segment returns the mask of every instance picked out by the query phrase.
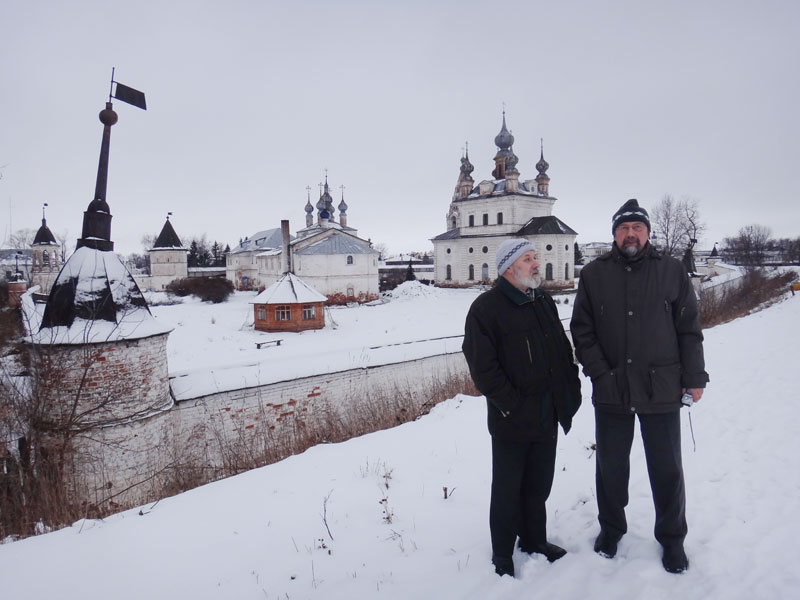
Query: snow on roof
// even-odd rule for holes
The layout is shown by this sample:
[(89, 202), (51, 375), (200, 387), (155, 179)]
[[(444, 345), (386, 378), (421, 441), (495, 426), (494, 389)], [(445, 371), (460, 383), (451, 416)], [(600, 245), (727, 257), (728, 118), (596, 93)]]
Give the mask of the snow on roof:
[[(147, 337), (168, 332), (170, 328), (158, 324), (150, 313), (146, 302), (133, 277), (115, 253), (91, 248), (85, 246), (77, 249), (64, 265), (55, 281), (41, 317), (31, 314), (26, 316), (31, 325), (29, 331), (31, 342), (50, 344), (78, 344)], [(33, 306), (37, 313), (40, 308)]]
[(334, 233), (322, 239), (296, 251), (297, 254), (378, 254), (378, 251), (370, 247), (368, 242), (347, 234), (343, 234), (336, 230)]
[(313, 289), (298, 277), (291, 273), (287, 273), (277, 281), (268, 287), (250, 302), (252, 304), (287, 304), (321, 302), (327, 301), (327, 297)]

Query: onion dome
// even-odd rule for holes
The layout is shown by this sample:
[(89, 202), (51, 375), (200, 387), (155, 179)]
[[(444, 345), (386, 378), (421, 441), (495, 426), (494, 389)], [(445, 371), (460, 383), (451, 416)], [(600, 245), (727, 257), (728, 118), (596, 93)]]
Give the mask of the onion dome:
[(314, 209), (310, 202), (310, 198), (309, 200), (308, 198), (307, 203), (305, 206), (305, 212), (309, 214), (311, 214), (312, 213)]
[(540, 160), (536, 164), (536, 168), (540, 175), (545, 175), (549, 167), (548, 162), (544, 159), (543, 154), (543, 141), (542, 144), (540, 157)]
[(508, 154), (505, 159), (505, 164), (506, 172), (518, 172), (515, 166), (519, 163), (519, 158), (512, 152), (514, 151), (510, 149)]
[(506, 126), (505, 115), (505, 111), (503, 111), (502, 127), (500, 132), (498, 134), (494, 139), (494, 141), (497, 147), (502, 150), (508, 150), (513, 145), (514, 141), (514, 137), (508, 130)]
[(469, 160), (468, 153), (468, 149), (465, 156), (461, 158), (461, 164), (460, 171), (466, 178), (470, 177), (474, 169), (474, 167)]
[(338, 209), (341, 215), (345, 215), (348, 208), (348, 207), (342, 195), (342, 198), (340, 204), (339, 202)]

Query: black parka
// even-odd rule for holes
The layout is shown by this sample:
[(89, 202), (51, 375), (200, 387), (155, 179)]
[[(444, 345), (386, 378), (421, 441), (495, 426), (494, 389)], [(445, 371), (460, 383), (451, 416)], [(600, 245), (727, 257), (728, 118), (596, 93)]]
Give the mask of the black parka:
[(629, 260), (614, 246), (612, 251), (598, 258), (582, 269), (570, 327), (577, 358), (593, 384), (593, 403), (597, 409), (613, 412), (660, 413), (680, 409), (681, 388), (704, 388), (709, 379), (705, 370), (701, 331), (695, 293), (682, 263), (673, 257), (663, 256), (648, 243), (640, 256)]
[(581, 402), (580, 381), (571, 346), (561, 325), (555, 304), (551, 297), (537, 289), (533, 298), (514, 287), (501, 276), (493, 288), (479, 296), (472, 304), (465, 323), (465, 335), (462, 347), (473, 381), (480, 392), (486, 396), (488, 407), (488, 428), (492, 436), (515, 441), (532, 441), (544, 435), (552, 435), (552, 429), (542, 422), (558, 420), (566, 433), (571, 428), (571, 421)]

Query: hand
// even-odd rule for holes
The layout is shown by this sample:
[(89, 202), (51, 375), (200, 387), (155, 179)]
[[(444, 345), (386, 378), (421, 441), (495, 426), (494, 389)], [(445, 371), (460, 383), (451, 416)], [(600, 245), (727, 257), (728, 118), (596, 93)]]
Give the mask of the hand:
[(694, 404), (695, 403), (699, 402), (703, 394), (704, 390), (703, 388), (690, 388), (682, 390), (684, 393), (689, 392), (692, 396)]

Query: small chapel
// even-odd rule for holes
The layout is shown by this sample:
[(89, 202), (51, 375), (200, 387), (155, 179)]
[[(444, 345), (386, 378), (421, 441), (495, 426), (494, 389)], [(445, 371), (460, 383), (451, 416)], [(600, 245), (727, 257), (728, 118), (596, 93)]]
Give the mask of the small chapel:
[(435, 282), (440, 285), (466, 285), (493, 281), (497, 276), (495, 257), (497, 247), (505, 240), (517, 237), (528, 239), (534, 246), (540, 263), (544, 288), (574, 288), (574, 245), (577, 233), (552, 213), (557, 199), (550, 195), (549, 163), (544, 159), (542, 144), (540, 159), (535, 165), (538, 173), (534, 179), (523, 180), (517, 167), (519, 159), (513, 151), (514, 137), (507, 127), (504, 110), (501, 130), (494, 139), (497, 149), (491, 179), (482, 180), (476, 185), (472, 175), (474, 168), (469, 159), (468, 148), (462, 156), (460, 173), (446, 218), (446, 231), (433, 238), (435, 265)]

